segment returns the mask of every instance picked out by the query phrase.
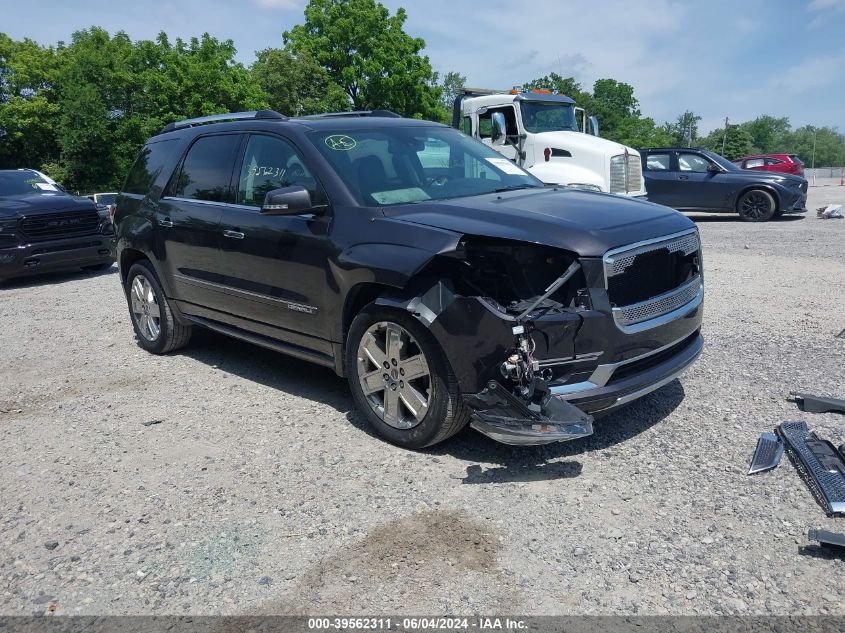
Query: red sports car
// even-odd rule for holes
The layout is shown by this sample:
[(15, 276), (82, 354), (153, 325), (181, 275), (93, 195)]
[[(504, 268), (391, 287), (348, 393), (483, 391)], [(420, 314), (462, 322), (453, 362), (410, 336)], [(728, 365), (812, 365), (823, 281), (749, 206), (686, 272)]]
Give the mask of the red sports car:
[(761, 171), (780, 172), (804, 176), (804, 164), (796, 154), (767, 154), (763, 155), (748, 156), (732, 161), (743, 169), (749, 169)]

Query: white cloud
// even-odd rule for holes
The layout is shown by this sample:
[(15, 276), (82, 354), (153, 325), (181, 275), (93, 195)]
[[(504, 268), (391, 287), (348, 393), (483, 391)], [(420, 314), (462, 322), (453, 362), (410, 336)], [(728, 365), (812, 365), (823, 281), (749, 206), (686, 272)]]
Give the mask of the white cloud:
[(260, 8), (267, 9), (286, 10), (302, 8), (306, 2), (303, 0), (252, 0), (253, 4)]

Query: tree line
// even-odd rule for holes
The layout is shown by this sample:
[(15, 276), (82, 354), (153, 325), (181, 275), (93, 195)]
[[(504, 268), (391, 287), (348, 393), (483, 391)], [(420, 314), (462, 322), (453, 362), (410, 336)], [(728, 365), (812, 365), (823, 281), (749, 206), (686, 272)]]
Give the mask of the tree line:
[[(97, 26), (73, 33), (70, 41), (45, 46), (29, 39), (15, 40), (0, 32), (0, 168), (39, 168), (74, 191), (118, 190), (142, 143), (170, 121), (224, 112), (270, 108), (291, 116), (352, 109), (388, 109), (409, 117), (450, 122), (452, 102), (467, 78), (455, 70), (439, 76), (424, 53), (425, 41), (404, 31), (407, 14), (401, 7), (393, 14), (376, 0), (309, 0), (301, 23), (282, 33), (282, 46), (259, 51), (250, 67), (237, 61), (234, 43), (205, 34), (200, 38), (171, 40), (163, 31), (153, 40), (131, 40), (123, 31), (112, 35)], [(642, 114), (632, 86), (610, 78), (596, 80), (591, 90), (583, 88), (574, 78), (553, 74), (524, 81), (524, 88), (545, 88), (571, 96), (591, 114), (599, 116), (603, 137), (632, 146), (699, 145), (721, 152), (732, 159), (748, 153), (795, 152), (809, 165), (814, 141), (816, 166), (845, 164), (845, 139), (836, 129), (805, 126), (793, 130), (787, 119), (765, 116), (699, 137), (698, 126), (701, 117), (692, 112), (681, 113), (676, 121), (659, 124)]]

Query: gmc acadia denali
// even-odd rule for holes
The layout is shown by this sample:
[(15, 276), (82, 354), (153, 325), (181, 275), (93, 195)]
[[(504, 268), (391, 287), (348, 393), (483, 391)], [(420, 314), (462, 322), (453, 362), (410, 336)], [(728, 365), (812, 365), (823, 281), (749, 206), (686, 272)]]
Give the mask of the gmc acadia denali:
[(355, 402), (382, 438), (408, 448), (422, 448), (449, 438), (467, 423), (496, 440), (512, 444), (540, 444), (590, 435), (594, 414), (611, 411), (667, 384), (692, 364), (702, 350), (703, 275), (699, 236), (694, 224), (676, 211), (646, 202), (567, 188), (550, 188), (484, 144), (444, 125), (401, 118), (387, 111), (341, 113), (289, 119), (271, 110), (198, 118), (170, 124), (147, 142), (129, 175), (117, 204), (118, 262), (138, 344), (152, 353), (162, 354), (186, 345), (193, 326), (202, 326), (330, 368), (348, 379)]

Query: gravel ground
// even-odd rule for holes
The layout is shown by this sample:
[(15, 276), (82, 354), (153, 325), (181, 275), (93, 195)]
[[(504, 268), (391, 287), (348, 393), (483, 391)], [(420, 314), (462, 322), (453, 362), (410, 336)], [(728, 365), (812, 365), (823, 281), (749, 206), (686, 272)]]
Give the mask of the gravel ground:
[[(749, 478), (745, 473), (758, 435), (784, 420), (801, 418), (837, 444), (845, 439), (845, 417), (801, 413), (784, 398), (791, 389), (844, 397), (845, 339), (834, 338), (845, 326), (845, 221), (815, 219), (815, 213), (756, 226), (728, 216), (697, 216), (705, 247), (706, 288), (705, 353), (685, 377), (598, 423), (594, 437), (538, 448), (510, 448), (468, 430), (426, 453), (406, 452), (377, 440), (355, 411), (345, 383), (332, 372), (210, 333), (198, 333), (188, 349), (165, 357), (150, 356), (136, 346), (115, 269), (103, 274), (71, 273), (9, 283), (0, 293), (0, 614), (107, 614), (400, 613), (645, 614), (678, 613), (845, 614), (843, 561), (807, 544), (806, 529), (815, 526), (845, 530), (845, 523), (827, 518), (787, 459), (774, 471)], [(809, 208), (845, 199), (845, 188), (812, 188)]]

